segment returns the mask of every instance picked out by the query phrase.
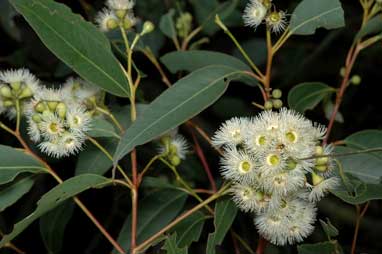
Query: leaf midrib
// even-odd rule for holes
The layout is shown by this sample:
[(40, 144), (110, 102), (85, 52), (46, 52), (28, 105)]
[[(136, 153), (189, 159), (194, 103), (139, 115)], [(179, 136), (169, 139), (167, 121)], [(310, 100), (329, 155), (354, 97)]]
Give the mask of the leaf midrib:
[(323, 16), (324, 16), (339, 9), (341, 9), (341, 8), (339, 5), (338, 7), (331, 9), (322, 13), (318, 15), (308, 19), (298, 25), (293, 29), (289, 32), (293, 34), (294, 32), (300, 28), (308, 23), (310, 23), (310, 22), (320, 18)]

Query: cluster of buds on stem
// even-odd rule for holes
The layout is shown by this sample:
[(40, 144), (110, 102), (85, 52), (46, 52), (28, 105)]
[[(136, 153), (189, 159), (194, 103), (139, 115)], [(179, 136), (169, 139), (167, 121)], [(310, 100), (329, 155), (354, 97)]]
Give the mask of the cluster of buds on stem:
[(185, 159), (189, 148), (188, 144), (185, 138), (181, 135), (177, 133), (177, 129), (175, 129), (162, 136), (159, 141), (160, 141), (160, 145), (158, 150), (159, 154), (165, 157), (171, 165), (176, 166), (180, 165), (181, 161)]

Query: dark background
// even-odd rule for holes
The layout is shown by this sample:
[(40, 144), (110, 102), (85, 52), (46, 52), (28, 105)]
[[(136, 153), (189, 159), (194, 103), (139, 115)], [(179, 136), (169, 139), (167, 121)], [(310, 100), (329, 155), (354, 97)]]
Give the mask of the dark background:
[[(346, 18), (346, 28), (330, 31), (319, 29), (314, 36), (293, 36), (279, 52), (274, 62), (272, 81), (272, 87), (282, 89), (284, 105), (286, 102), (286, 95), (293, 86), (305, 81), (320, 81), (337, 88), (341, 80), (339, 72), (362, 18), (362, 10), (358, 1), (342, 0)], [(59, 84), (72, 74), (69, 69), (48, 51), (21, 16), (17, 16), (5, 0), (0, 0), (0, 69), (27, 67), (47, 84)], [(361, 53), (352, 72), (362, 77), (362, 83), (358, 86), (350, 86), (347, 91), (340, 110), (344, 118), (344, 123), (336, 123), (332, 133), (332, 141), (341, 139), (355, 132), (366, 129), (381, 129), (382, 125), (381, 103), (382, 57), (382, 43), (381, 42)], [(258, 89), (234, 82), (222, 98), (196, 119), (211, 135), (221, 122), (233, 116), (254, 115), (259, 111), (251, 105), (252, 100), (262, 103)], [(117, 235), (120, 228), (129, 211), (129, 193), (118, 188), (108, 188), (101, 191), (92, 191), (80, 196), (113, 235)], [(111, 247), (79, 209), (75, 208), (74, 215), (68, 224), (65, 236), (63, 253), (109, 253)], [(321, 201), (319, 219), (328, 217), (340, 232), (338, 239), (345, 253), (349, 253), (353, 233), (355, 209), (331, 197)], [(382, 223), (381, 218), (382, 206), (380, 202), (372, 202), (366, 217), (363, 221), (359, 237), (357, 253), (379, 253), (382, 248)], [(35, 186), (32, 192), (19, 201), (16, 205), (0, 214), (0, 224), (2, 231), (10, 230), (13, 223), (29, 214), (38, 198), (55, 184), (50, 179), (42, 177)], [(262, 27), (254, 33), (252, 29), (241, 26), (234, 26), (232, 31), (261, 66), (264, 64), (264, 32)], [(143, 80), (139, 100), (150, 101), (165, 89), (157, 72), (141, 53), (135, 55), (137, 65), (150, 77)], [(144, 20), (148, 19), (157, 24), (160, 16), (166, 13), (169, 8), (176, 7), (175, 1), (153, 0), (138, 0), (137, 15)], [(28, 253), (45, 253), (46, 251), (39, 235), (39, 224), (35, 223), (15, 240), (15, 244)], [(218, 51), (238, 55), (230, 39), (223, 33), (219, 31), (211, 36), (210, 43), (202, 46), (203, 49)], [(235, 222), (234, 228), (255, 248), (257, 236), (253, 226), (249, 215), (241, 214)], [(62, 1), (86, 18), (92, 20), (96, 11), (102, 8), (102, 1)], [(73, 175), (76, 157), (64, 162), (50, 161), (60, 175), (67, 178)], [(159, 55), (175, 50), (171, 41), (159, 36), (155, 44)], [(220, 179), (217, 168), (218, 157), (208, 145), (201, 141), (213, 169), (216, 179)], [(308, 117), (323, 124), (327, 123), (321, 104), (315, 110), (307, 112)], [(184, 171), (185, 176), (199, 186), (209, 186), (206, 177)], [(288, 0), (278, 1), (273, 2), (281, 9), (292, 11), (299, 1)], [(279, 248), (269, 246), (267, 253), (296, 253), (295, 247)], [(15, 140), (0, 130), (0, 144), (18, 146)], [(317, 222), (317, 231), (305, 242), (317, 242), (326, 240)], [(189, 253), (204, 253), (203, 241), (199, 244), (194, 244)], [(124, 105), (129, 102), (109, 96), (108, 102)], [(232, 253), (229, 240), (218, 253)], [(183, 9), (193, 13), (192, 5), (183, 1), (179, 1)], [(145, 154), (150, 154), (151, 147), (143, 147), (142, 152), (141, 163), (145, 163)], [(208, 232), (213, 229), (212, 223), (208, 223), (202, 239), (206, 239)], [(239, 8), (243, 9), (246, 1), (242, 0)], [(1, 121), (11, 124), (7, 119), (1, 116)], [(177, 76), (170, 76), (173, 83), (177, 80)], [(0, 253), (13, 253), (8, 250), (0, 250)]]

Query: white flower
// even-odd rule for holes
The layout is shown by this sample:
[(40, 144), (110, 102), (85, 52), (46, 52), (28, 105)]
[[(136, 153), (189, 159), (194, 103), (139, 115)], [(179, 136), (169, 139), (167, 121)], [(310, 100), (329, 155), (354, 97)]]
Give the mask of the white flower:
[(222, 125), (219, 129), (215, 134), (212, 140), (213, 145), (219, 147), (225, 145), (238, 145), (242, 143), (243, 143), (244, 139), (244, 135), (243, 135), (246, 128), (248, 128), (249, 122), (250, 121), (246, 118), (236, 118), (236, 117), (229, 120), (222, 124)]
[(108, 9), (105, 8), (97, 14), (96, 18), (96, 22), (98, 25), (101, 31), (106, 32), (107, 32), (114, 29), (118, 27), (118, 19), (117, 17), (112, 10)]
[(84, 137), (76, 134), (74, 133), (66, 132), (60, 137), (59, 142), (59, 144), (63, 147), (64, 153), (63, 152), (64, 155), (75, 154), (81, 150), (84, 142)]
[(41, 134), (39, 126), (32, 118), (33, 117), (28, 117), (27, 120), (28, 125), (27, 129), (31, 140), (36, 143), (40, 141), (41, 139)]
[(41, 121), (38, 125), (39, 128), (42, 136), (47, 140), (49, 141), (56, 140), (65, 132), (64, 123), (61, 118), (59, 118), (56, 114), (47, 112), (41, 115)]
[(305, 185), (305, 177), (304, 173), (300, 172), (296, 174), (293, 174), (287, 171), (277, 173), (267, 176), (264, 177), (261, 184), (267, 192), (274, 193), (278, 195), (286, 195), (289, 193), (294, 192), (301, 188)]
[(334, 189), (339, 185), (340, 181), (338, 177), (330, 177), (332, 178), (325, 179), (323, 180), (319, 183), (315, 185), (310, 185), (311, 191), (309, 194), (308, 198), (310, 202), (317, 202), (323, 198), (327, 192)]
[(64, 93), (66, 97), (71, 97), (81, 102), (93, 96), (96, 96), (101, 90), (97, 87), (95, 85), (91, 85), (91, 84), (84, 80), (79, 78), (75, 78), (71, 77), (72, 78), (67, 79), (62, 88), (63, 92)]
[(261, 1), (257, 0), (250, 0), (250, 1), (247, 5), (244, 11), (243, 18), (244, 22), (246, 26), (254, 27), (255, 28), (261, 24), (265, 17), (267, 13), (267, 8), (263, 5)]
[(68, 106), (68, 111), (66, 115), (66, 122), (67, 126), (71, 132), (75, 133), (78, 135), (84, 135), (84, 133), (90, 129), (90, 124), (91, 120), (90, 115), (86, 112), (85, 108), (78, 104), (74, 103), (70, 103)]
[(161, 143), (159, 147), (159, 154), (166, 154), (170, 152), (171, 154), (176, 156), (183, 160), (186, 158), (186, 155), (189, 150), (189, 146), (186, 140), (182, 135), (178, 134), (171, 133), (171, 136), (167, 136), (169, 137), (169, 143), (167, 148), (166, 145)]
[(223, 177), (229, 180), (232, 180), (244, 183), (253, 183), (256, 179), (258, 171), (258, 166), (255, 160), (254, 156), (251, 155), (243, 151), (239, 151), (236, 147), (230, 146), (232, 147), (226, 147), (224, 155), (221, 160), (221, 173)]
[(233, 200), (239, 208), (245, 212), (253, 212), (257, 211), (259, 212), (265, 210), (269, 202), (265, 195), (255, 188), (254, 186), (246, 184), (242, 184), (236, 183), (231, 188), (231, 192), (233, 196)]
[(60, 158), (65, 155), (65, 151), (63, 146), (60, 144), (58, 140), (53, 140), (51, 141), (47, 141), (41, 142), (38, 146), (42, 152), (47, 154), (55, 158)]
[(272, 11), (266, 18), (266, 23), (270, 28), (273, 33), (279, 33), (285, 30), (286, 27), (288, 23), (287, 21), (285, 12), (281, 11)]
[(16, 70), (9, 70), (1, 72), (0, 73), (0, 82), (8, 84), (17, 83), (22, 83), (26, 86), (30, 88), (33, 92), (37, 91), (39, 87), (39, 82), (37, 78), (32, 74), (31, 74), (29, 70), (25, 69), (18, 69)]
[(107, 2), (107, 6), (112, 9), (115, 10), (130, 10), (134, 7), (135, 3), (135, 1), (133, 0), (108, 0)]

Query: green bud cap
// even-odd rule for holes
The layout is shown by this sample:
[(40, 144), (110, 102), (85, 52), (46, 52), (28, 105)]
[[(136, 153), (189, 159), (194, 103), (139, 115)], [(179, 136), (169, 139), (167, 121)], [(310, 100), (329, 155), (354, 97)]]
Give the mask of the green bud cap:
[(260, 192), (256, 192), (255, 195), (255, 199), (260, 201), (261, 200), (265, 199), (264, 198), (264, 193)]
[(5, 107), (9, 107), (14, 106), (14, 102), (10, 100), (5, 100), (3, 103), (3, 104)]
[(289, 170), (294, 170), (297, 166), (297, 162), (292, 159), (288, 159), (286, 165), (288, 167), (285, 167)]
[(122, 19), (126, 16), (127, 12), (127, 11), (122, 9), (120, 10), (115, 10), (115, 14), (118, 18)]
[(12, 93), (11, 88), (5, 85), (6, 86), (2, 86), (0, 89), (0, 92), (1, 96), (5, 97), (6, 98), (11, 98), (13, 97)]
[(345, 75), (346, 70), (345, 67), (342, 67), (340, 70), (340, 74), (343, 78)]
[(32, 120), (36, 123), (40, 123), (42, 120), (40, 115), (39, 114), (35, 114), (32, 116)]
[(142, 35), (143, 35), (153, 32), (155, 28), (155, 26), (151, 21), (148, 21), (144, 22), (143, 28), (141, 34)]
[(324, 178), (314, 173), (310, 173), (312, 174), (312, 181), (314, 186), (316, 186), (320, 184), (320, 183), (324, 181)]
[(280, 99), (282, 96), (282, 91), (279, 89), (274, 89), (272, 92), (272, 97), (275, 99)]
[(273, 104), (272, 101), (266, 101), (264, 104), (264, 109), (267, 110), (271, 110), (273, 108)]
[(315, 155), (322, 155), (324, 151), (322, 146), (316, 146), (315, 149)]
[(283, 102), (279, 99), (275, 99), (274, 101), (273, 99), (273, 105), (275, 109), (279, 109), (283, 106)]
[(53, 112), (55, 111), (57, 106), (59, 102), (55, 101), (48, 101), (47, 104), (49, 109)]
[(61, 102), (57, 104), (56, 111), (59, 117), (63, 119), (64, 118), (66, 117), (67, 108), (65, 104)]
[(181, 159), (177, 156), (173, 156), (170, 158), (170, 162), (173, 166), (177, 166), (180, 165), (181, 161)]
[(35, 107), (35, 110), (40, 113), (41, 113), (46, 110), (46, 107), (43, 102), (39, 102)]
[(118, 21), (115, 19), (111, 18), (107, 20), (106, 23), (107, 28), (110, 30), (116, 29), (118, 26)]
[(9, 86), (11, 86), (13, 90), (18, 91), (20, 90), (21, 86), (21, 82), (13, 82), (9, 84), (11, 85)]
[(356, 86), (361, 84), (362, 80), (362, 79), (359, 75), (355, 75), (351, 78), (350, 82), (354, 85), (356, 85)]
[(327, 165), (328, 161), (329, 163), (329, 158), (327, 157), (321, 157), (316, 159), (316, 164), (319, 165)]
[(19, 96), (19, 99), (23, 99), (26, 98), (31, 97), (33, 96), (33, 92), (29, 87), (25, 87), (21, 92)]
[(126, 16), (123, 21), (123, 26), (125, 29), (129, 29), (132, 28), (133, 24), (130, 18), (131, 17)]
[(315, 169), (320, 172), (326, 172), (328, 169), (327, 165), (318, 165), (314, 167), (316, 168)]

